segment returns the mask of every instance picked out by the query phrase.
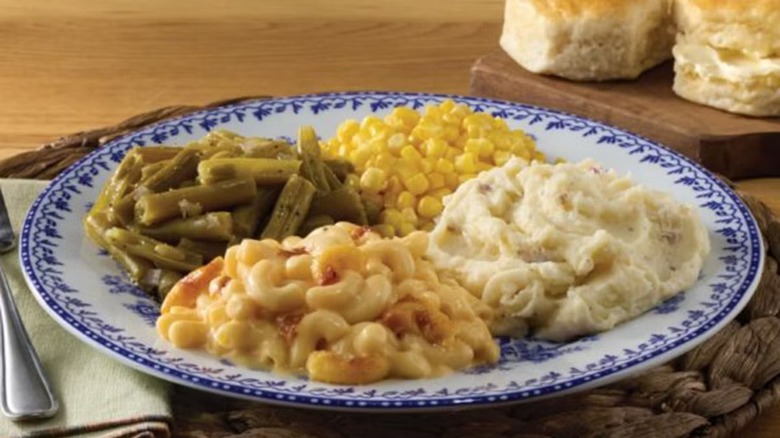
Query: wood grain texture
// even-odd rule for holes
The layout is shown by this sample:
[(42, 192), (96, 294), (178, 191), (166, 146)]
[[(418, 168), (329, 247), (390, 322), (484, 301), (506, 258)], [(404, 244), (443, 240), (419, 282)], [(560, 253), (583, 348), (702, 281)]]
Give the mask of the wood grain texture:
[[(361, 0), (233, 0), (224, 3), (205, 0), (70, 0), (66, 2), (0, 0), (0, 158), (12, 156), (73, 132), (115, 124), (127, 117), (167, 105), (200, 104), (228, 97), (265, 94), (282, 95), (334, 90), (376, 89), (468, 93), (469, 69), (477, 58), (494, 48), (500, 33), (503, 0), (395, 0), (387, 3)], [(756, 195), (780, 214), (780, 178), (738, 182), (739, 187)], [(767, 438), (780, 436), (780, 408), (773, 407), (741, 434), (746, 437)]]
[(598, 83), (575, 82), (553, 77), (536, 75), (522, 68), (499, 48), (479, 59), (472, 68), (471, 90), (474, 94), (523, 102), (556, 109), (614, 124), (672, 147), (717, 172), (730, 178), (780, 177), (780, 118), (755, 118), (740, 116), (693, 103), (676, 96), (671, 89), (674, 75), (672, 62), (665, 63), (643, 74), (636, 81), (614, 81)]

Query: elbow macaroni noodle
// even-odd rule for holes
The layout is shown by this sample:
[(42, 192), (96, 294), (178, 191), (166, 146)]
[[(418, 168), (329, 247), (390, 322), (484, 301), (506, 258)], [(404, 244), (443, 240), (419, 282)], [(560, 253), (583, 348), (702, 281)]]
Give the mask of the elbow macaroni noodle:
[(178, 348), (204, 348), (211, 353), (250, 367), (307, 373), (312, 380), (341, 384), (364, 384), (392, 377), (419, 378), (436, 376), (472, 365), (497, 362), (499, 350), (487, 327), (492, 317), (491, 309), (454, 282), (439, 279), (431, 263), (423, 258), (429, 240), (424, 232), (414, 232), (405, 237), (386, 240), (362, 227), (343, 223), (317, 229), (306, 238), (292, 237), (280, 242), (272, 240), (246, 240), (228, 250), (224, 258), (218, 258), (182, 279), (165, 298), (157, 325), (158, 333)]

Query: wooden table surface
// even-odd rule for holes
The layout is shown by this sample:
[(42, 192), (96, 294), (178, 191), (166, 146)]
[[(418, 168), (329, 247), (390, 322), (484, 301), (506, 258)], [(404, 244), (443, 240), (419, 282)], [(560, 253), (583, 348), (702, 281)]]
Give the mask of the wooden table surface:
[[(360, 0), (233, 0), (227, 3), (202, 0), (160, 0), (95, 1), (0, 0), (0, 158), (11, 156), (68, 133), (108, 125), (135, 114), (167, 105), (195, 104), (244, 95), (280, 95), (339, 90), (394, 90), (467, 93), (469, 68), (476, 58), (496, 47), (501, 28), (503, 0), (398, 0), (379, 2)], [(741, 188), (758, 196), (780, 215), (780, 178), (738, 182)], [(751, 425), (741, 436), (763, 438), (780, 436), (780, 405)]]

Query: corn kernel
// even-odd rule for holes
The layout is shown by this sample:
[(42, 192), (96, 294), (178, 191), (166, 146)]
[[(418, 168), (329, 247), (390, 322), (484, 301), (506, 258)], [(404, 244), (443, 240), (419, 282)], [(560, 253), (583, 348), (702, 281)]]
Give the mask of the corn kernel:
[(397, 208), (401, 209), (414, 207), (417, 201), (416, 197), (408, 191), (403, 191), (398, 195), (396, 203)]
[(377, 155), (374, 160), (374, 165), (387, 173), (389, 169), (393, 167), (396, 160), (398, 160), (389, 153), (383, 152)]
[(450, 113), (456, 106), (455, 102), (451, 99), (446, 99), (439, 105), (439, 109), (440, 109), (442, 113)]
[(389, 238), (395, 236), (395, 229), (392, 225), (386, 224), (379, 224), (372, 227), (373, 230), (378, 233), (384, 237)]
[(385, 224), (390, 225), (398, 229), (403, 221), (401, 213), (398, 209), (389, 208), (384, 210), (380, 215), (380, 221)]
[(428, 158), (425, 158), (420, 161), (420, 167), (423, 173), (428, 174), (434, 171), (435, 169), (436, 162), (432, 159)]
[(358, 122), (353, 119), (349, 119), (344, 122), (338, 127), (336, 137), (340, 143), (349, 143), (357, 132), (359, 131), (360, 126)]
[(360, 188), (367, 191), (375, 193), (385, 189), (387, 186), (387, 180), (385, 172), (378, 168), (373, 167), (367, 169), (360, 178)]
[(456, 157), (455, 162), (455, 167), (457, 171), (463, 174), (466, 173), (474, 173), (476, 170), (476, 161), (474, 155), (468, 152), (466, 152)]
[(454, 147), (450, 147), (445, 154), (444, 158), (450, 161), (454, 161), (456, 157), (460, 155), (462, 151)]
[(400, 160), (395, 167), (395, 171), (403, 182), (406, 180), (410, 179), (419, 174), (419, 170), (417, 168), (415, 163), (408, 160)]
[(492, 169), (494, 166), (488, 163), (487, 163), (480, 161), (476, 163), (476, 169), (477, 173), (479, 173)]
[(438, 138), (433, 138), (427, 140), (424, 144), (424, 148), (426, 156), (430, 158), (438, 158), (442, 157), (446, 153), (448, 146), (447, 142), (442, 139)]
[(455, 167), (453, 163), (449, 160), (443, 159), (445, 158), (441, 158), (437, 160), (435, 168), (436, 171), (443, 174), (452, 173), (455, 171)]
[(415, 231), (416, 231), (415, 226), (409, 223), (402, 223), (401, 226), (397, 231), (399, 236), (406, 236), (410, 234)]
[(477, 175), (473, 173), (466, 173), (468, 174), (463, 174), (458, 176), (459, 185), (460, 184), (462, 184), (467, 181), (476, 177)]
[(412, 162), (419, 162), (423, 157), (415, 147), (411, 145), (407, 145), (402, 148), (400, 152), (400, 156), (405, 159)]
[(444, 197), (451, 194), (454, 191), (449, 188), (445, 187), (438, 189), (431, 192), (430, 195), (440, 200)]
[(408, 223), (413, 225), (417, 225), (418, 221), (418, 216), (413, 207), (412, 207), (402, 209), (401, 213), (403, 222)]
[(502, 166), (510, 159), (511, 155), (511, 153), (501, 150), (499, 150), (494, 152), (493, 156), (493, 160), (497, 167), (498, 166)]
[(441, 201), (431, 196), (426, 196), (421, 198), (418, 204), (417, 209), (417, 213), (421, 216), (427, 218), (431, 218), (435, 217), (440, 214), (443, 208)]
[(437, 189), (443, 187), (445, 183), (444, 175), (440, 173), (431, 173), (427, 176), (430, 184), (430, 188), (428, 189)]
[(445, 179), (445, 186), (448, 187), (452, 188), (456, 188), (459, 183), (458, 174), (454, 173), (449, 173), (444, 175)]
[(387, 140), (387, 145), (390, 150), (394, 153), (399, 153), (406, 144), (406, 137), (401, 133), (397, 133), (390, 136)]
[(408, 178), (402, 179), (402, 181), (409, 192), (415, 195), (419, 195), (427, 191), (429, 187), (429, 182), (425, 176), (425, 175), (418, 173), (413, 176)]
[(423, 231), (430, 232), (432, 232), (435, 227), (435, 224), (432, 222), (427, 222), (421, 227), (419, 228)]

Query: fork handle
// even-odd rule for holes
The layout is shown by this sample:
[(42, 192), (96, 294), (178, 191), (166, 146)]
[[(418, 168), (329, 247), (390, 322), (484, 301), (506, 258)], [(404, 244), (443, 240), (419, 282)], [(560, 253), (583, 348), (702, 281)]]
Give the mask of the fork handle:
[(54, 397), (52, 391), (36, 353), (29, 339), (16, 307), (4, 272), (0, 266), (0, 315), (2, 339), (2, 360), (0, 364), (0, 371), (2, 378), (0, 382), (2, 399), (0, 406), (6, 416), (15, 421), (54, 416), (58, 409), (58, 403)]

